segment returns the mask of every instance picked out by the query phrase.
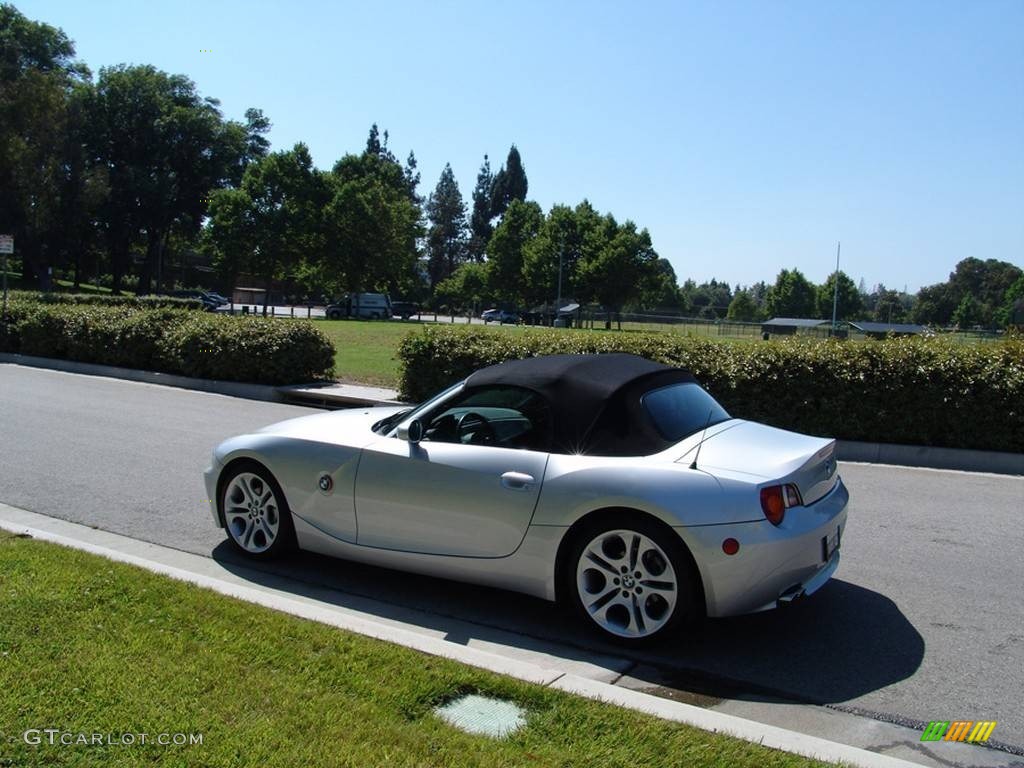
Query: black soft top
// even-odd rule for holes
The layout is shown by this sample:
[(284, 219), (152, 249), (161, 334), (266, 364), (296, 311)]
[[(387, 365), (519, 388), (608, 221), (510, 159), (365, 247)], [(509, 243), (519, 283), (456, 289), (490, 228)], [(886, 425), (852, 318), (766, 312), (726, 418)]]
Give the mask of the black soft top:
[(546, 399), (552, 410), (553, 448), (556, 452), (623, 455), (642, 455), (662, 450), (669, 446), (655, 429), (650, 417), (639, 408), (639, 397), (646, 391), (673, 383), (695, 381), (688, 372), (630, 354), (607, 353), (601, 354), (555, 355), (514, 360), (483, 368), (466, 378), (466, 387), (470, 389), (487, 386), (516, 386), (536, 392)]

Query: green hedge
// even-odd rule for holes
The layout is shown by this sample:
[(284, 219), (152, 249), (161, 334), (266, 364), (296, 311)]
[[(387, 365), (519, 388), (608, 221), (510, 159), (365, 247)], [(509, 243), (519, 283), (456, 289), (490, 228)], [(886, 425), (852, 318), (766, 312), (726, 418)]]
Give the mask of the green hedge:
[(508, 332), (428, 327), (403, 339), (400, 349), (402, 396), (418, 402), (481, 367), (510, 359), (557, 353), (628, 352), (690, 370), (734, 416), (797, 431), (851, 440), (1024, 452), (1024, 340), (962, 346), (937, 339), (895, 339), (873, 342), (798, 339), (742, 342), (709, 341), (670, 333), (620, 334), (582, 331), (520, 330)]
[(215, 315), (182, 309), (64, 304), (20, 300), (10, 303), (7, 339), (0, 326), (0, 350), (9, 352), (156, 371), (203, 378), (271, 384), (299, 383), (333, 375), (334, 346), (323, 333), (305, 321)]
[(139, 296), (52, 292), (11, 291), (10, 298), (14, 301), (40, 302), (50, 304), (117, 306), (127, 306), (145, 308), (165, 308), (201, 310), (205, 307), (200, 300), (194, 299), (154, 295)]

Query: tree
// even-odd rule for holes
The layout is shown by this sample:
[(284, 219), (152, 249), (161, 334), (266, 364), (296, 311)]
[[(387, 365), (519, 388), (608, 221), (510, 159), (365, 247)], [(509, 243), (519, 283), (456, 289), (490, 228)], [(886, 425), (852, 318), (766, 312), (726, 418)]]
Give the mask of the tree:
[(903, 322), (906, 318), (909, 297), (894, 290), (887, 289), (883, 284), (879, 284), (876, 288), (868, 297), (866, 306), (868, 318), (877, 322), (896, 323)]
[[(652, 246), (649, 234), (646, 229), (638, 231), (634, 222), (628, 221), (619, 226), (611, 215), (606, 215), (600, 228), (590, 233), (577, 269), (577, 281), (582, 299), (596, 301), (612, 312), (620, 312), (623, 306), (638, 299), (645, 290), (649, 290), (657, 276), (658, 255)], [(597, 240), (604, 240), (603, 246), (597, 247)]]
[(814, 285), (808, 281), (797, 268), (791, 270), (783, 269), (777, 277), (774, 285), (769, 289), (766, 301), (768, 313), (771, 317), (808, 318), (816, 314), (817, 295)]
[(417, 258), (417, 240), (421, 235), (422, 210), (414, 201), (408, 173), (387, 149), (387, 132), (381, 144), (374, 125), (365, 151), (360, 155), (347, 155), (337, 162), (327, 178), (329, 200), (324, 211), (324, 246), (318, 257), (325, 288), (334, 292), (346, 291), (356, 293), (368, 290), (377, 290), (408, 283)]
[(678, 312), (681, 306), (681, 297), (677, 277), (674, 269), (668, 259), (658, 258), (655, 267), (655, 275), (650, 286), (641, 297), (640, 303), (643, 308), (663, 311)]
[(490, 303), (491, 293), (489, 286), (489, 265), (473, 262), (468, 262), (459, 266), (451, 276), (440, 282), (435, 286), (435, 296), (441, 301), (451, 307), (469, 307), (475, 310), (484, 304)]
[(414, 206), (420, 207), (424, 201), (417, 191), (421, 176), (418, 170), (418, 163), (414, 152), (410, 149), (403, 172), (410, 199)]
[(484, 159), (477, 176), (476, 185), (472, 194), (473, 207), (470, 222), (470, 236), (467, 248), (470, 257), (478, 262), (482, 262), (493, 230), (492, 223), (490, 191), (494, 182), (494, 177), (491, 171), (488, 157), (485, 153)]
[(200, 97), (192, 80), (182, 75), (170, 75), (151, 66), (120, 66), (101, 69), (90, 114), (93, 131), (91, 139), (93, 150), (108, 172), (110, 196), (103, 215), (114, 264), (115, 290), (119, 288), (130, 242), (140, 230), (145, 235), (146, 255), (139, 281), (139, 292), (149, 293), (154, 276), (160, 282), (163, 249), (173, 227), (192, 234), (197, 233), (204, 217), (210, 191), (227, 185), (240, 164), (238, 130), (223, 121), (215, 100)]
[(1014, 325), (1024, 325), (1024, 275), (1021, 275), (1007, 290), (1004, 296), (1003, 304), (996, 316), (996, 322), (1003, 327)]
[(322, 252), (321, 211), (326, 199), (327, 188), (323, 177), (314, 167), (307, 147), (299, 142), (291, 151), (274, 153), (249, 165), (245, 172), (240, 189), (215, 193), (211, 205), (211, 220), (206, 234), (215, 251), (215, 262), (223, 275), (233, 277), (243, 271), (261, 280), (269, 296), (275, 282), (298, 269), (306, 254)]
[(528, 189), (528, 181), (517, 146), (513, 144), (510, 149), (505, 164), (499, 171), (494, 178), (491, 190), (491, 218), (503, 215), (513, 200), (525, 201)]
[(758, 319), (758, 308), (751, 294), (746, 290), (737, 290), (734, 295), (728, 307), (727, 314), (727, 319), (745, 322), (751, 322)]
[(767, 303), (767, 298), (769, 289), (767, 285), (764, 281), (760, 281), (750, 286), (746, 289), (757, 308), (756, 320), (760, 320), (768, 318)]
[(93, 167), (82, 151), (79, 134), (85, 124), (80, 108), (82, 96), (89, 88), (89, 70), (74, 59), (74, 45), (62, 30), (26, 18), (12, 5), (0, 3), (0, 116), (0, 217), (0, 231), (15, 235), (23, 265), (22, 274), (26, 280), (38, 275), (46, 288), (47, 269), (68, 245), (68, 216), (83, 213), (80, 194)]
[(428, 268), (431, 286), (451, 276), (466, 256), (466, 208), (450, 164), (446, 164), (435, 189), (428, 200), (426, 208), (427, 217), (430, 223), (427, 236)]
[(959, 301), (954, 299), (954, 295), (947, 283), (941, 283), (923, 287), (918, 292), (912, 315), (915, 322), (923, 324), (932, 324), (940, 326), (948, 325)]
[(1007, 262), (991, 259), (983, 261), (976, 258), (968, 258), (958, 262), (948, 281), (920, 289), (914, 311), (914, 317), (917, 322), (945, 325), (954, 322), (953, 317), (966, 295), (971, 295), (977, 306), (975, 324), (990, 326), (995, 324), (998, 312), (1004, 302), (1005, 292), (1024, 272), (1018, 267)]
[(544, 219), (542, 211), (536, 203), (513, 200), (491, 238), (488, 258), (490, 287), (494, 295), (500, 300), (512, 303), (521, 302), (524, 298), (522, 275), (526, 246), (538, 235)]
[(522, 285), (524, 297), (530, 306), (554, 304), (559, 295), (559, 261), (562, 273), (561, 297), (575, 296), (575, 271), (582, 247), (582, 233), (581, 222), (577, 220), (576, 210), (564, 205), (554, 205), (544, 220), (536, 236), (526, 244), (523, 254)]
[(249, 266), (249, 260), (258, 245), (253, 200), (244, 189), (221, 189), (212, 193), (208, 209), (208, 222), (202, 234), (202, 248), (211, 254), (214, 268), (223, 284), (233, 286), (243, 270)]
[(682, 303), (685, 307), (687, 313), (706, 319), (715, 319), (725, 316), (732, 299), (732, 292), (728, 282), (720, 282), (713, 278), (709, 281), (696, 286), (693, 280), (688, 280), (681, 290), (683, 297)]
[(953, 314), (951, 320), (954, 325), (960, 328), (969, 328), (981, 322), (981, 308), (978, 302), (971, 293), (965, 293)]
[(838, 276), (838, 298), (836, 310), (837, 320), (847, 320), (859, 318), (862, 311), (862, 300), (859, 290), (850, 277), (840, 271), (830, 275), (827, 281), (817, 288), (817, 317), (831, 319), (833, 311), (834, 291)]

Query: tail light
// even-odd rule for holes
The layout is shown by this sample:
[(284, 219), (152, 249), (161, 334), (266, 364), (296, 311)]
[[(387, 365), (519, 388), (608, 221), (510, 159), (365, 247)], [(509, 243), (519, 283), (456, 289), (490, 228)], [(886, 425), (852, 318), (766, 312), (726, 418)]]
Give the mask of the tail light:
[(781, 524), (784, 518), (786, 508), (803, 505), (799, 490), (793, 483), (762, 488), (760, 492), (760, 500), (763, 512), (768, 521), (777, 526)]

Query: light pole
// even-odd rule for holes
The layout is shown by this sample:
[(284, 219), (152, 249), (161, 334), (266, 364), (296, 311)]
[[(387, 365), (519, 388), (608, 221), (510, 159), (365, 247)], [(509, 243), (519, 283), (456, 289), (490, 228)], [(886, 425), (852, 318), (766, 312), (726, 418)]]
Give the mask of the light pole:
[(837, 253), (836, 270), (834, 276), (834, 295), (832, 319), (832, 335), (836, 336), (836, 319), (837, 313), (838, 291), (839, 265), (841, 243), (837, 241)]
[(561, 307), (562, 299), (562, 278), (564, 251), (564, 242), (565, 240), (564, 233), (561, 233), (559, 239), (559, 261), (558, 280), (556, 304), (556, 316)]
[(3, 290), (2, 313), (0, 317), (3, 327), (3, 339), (5, 347), (7, 342), (8, 326), (7, 309), (8, 305), (8, 285), (7, 281), (8, 259), (8, 255), (13, 253), (14, 244), (13, 237), (9, 235), (0, 235), (0, 251), (3, 255)]

